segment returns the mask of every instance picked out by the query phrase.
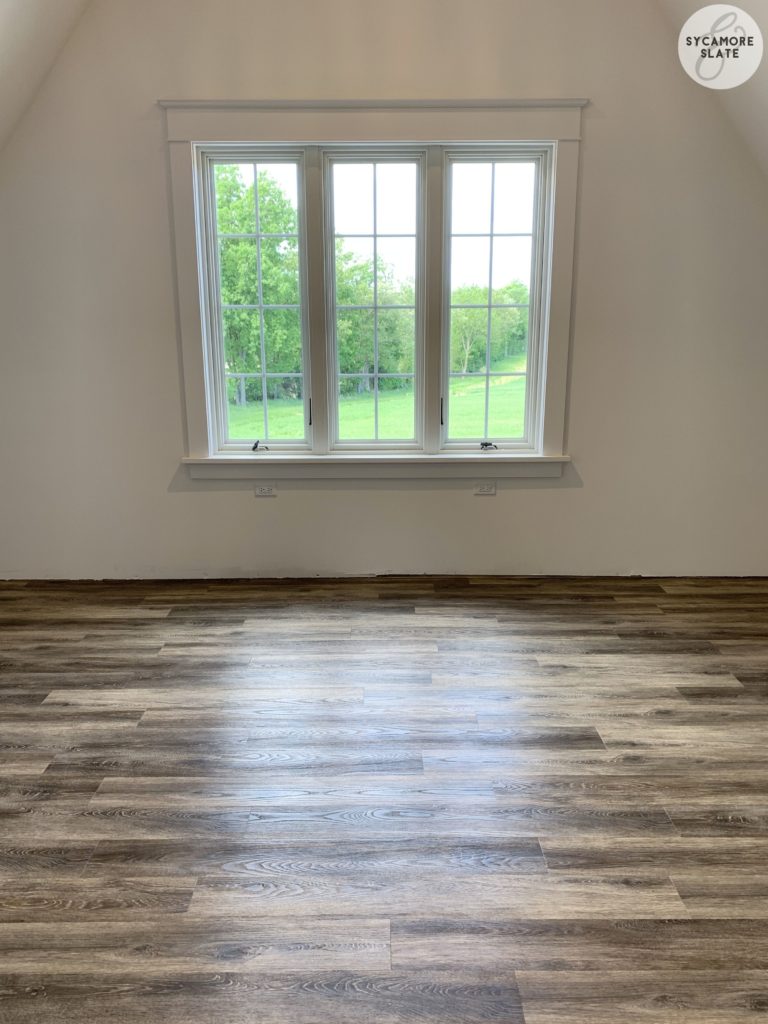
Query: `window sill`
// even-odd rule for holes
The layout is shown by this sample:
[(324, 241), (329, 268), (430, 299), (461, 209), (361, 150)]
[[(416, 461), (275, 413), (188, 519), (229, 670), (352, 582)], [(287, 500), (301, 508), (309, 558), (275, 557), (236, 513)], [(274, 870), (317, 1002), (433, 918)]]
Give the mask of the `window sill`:
[(434, 455), (395, 453), (338, 453), (323, 455), (266, 453), (260, 454), (222, 454), (205, 458), (186, 457), (182, 460), (193, 479), (221, 480), (238, 479), (471, 479), (480, 475), (501, 478), (525, 477), (530, 478), (561, 477), (564, 465), (571, 461), (569, 456), (549, 456), (499, 452), (475, 453), (463, 452)]

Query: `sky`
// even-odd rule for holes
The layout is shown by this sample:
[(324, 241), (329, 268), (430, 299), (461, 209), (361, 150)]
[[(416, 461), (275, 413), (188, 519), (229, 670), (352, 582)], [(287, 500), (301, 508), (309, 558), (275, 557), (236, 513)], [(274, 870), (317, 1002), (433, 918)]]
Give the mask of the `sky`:
[[(452, 164), (451, 230), (453, 235), (451, 242), (451, 288), (474, 284), (487, 285), (491, 272), (491, 248), (493, 257), (492, 286), (497, 289), (515, 279), (530, 285), (531, 237), (533, 215), (535, 165), (531, 162), (496, 162), (465, 162)], [(373, 238), (355, 238), (349, 236), (374, 234), (374, 221), (377, 235), (397, 235), (401, 237), (377, 238), (377, 254), (394, 269), (396, 281), (406, 281), (415, 278), (417, 166), (414, 162), (383, 162), (376, 164), (374, 189), (374, 164), (338, 160), (333, 167), (334, 231), (345, 238), (345, 247), (370, 260), (373, 255)], [(263, 165), (295, 206), (297, 201), (297, 176), (295, 163)], [(243, 164), (239, 168), (241, 178), (249, 186), (253, 181), (253, 165)], [(507, 237), (494, 237), (491, 247), (491, 224), (495, 235), (507, 233)], [(472, 234), (486, 237), (460, 237)]]

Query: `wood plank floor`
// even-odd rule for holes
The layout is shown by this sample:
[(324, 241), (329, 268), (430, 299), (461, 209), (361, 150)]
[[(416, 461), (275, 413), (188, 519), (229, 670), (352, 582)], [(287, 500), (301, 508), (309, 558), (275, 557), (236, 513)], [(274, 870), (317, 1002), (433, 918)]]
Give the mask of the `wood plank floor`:
[(0, 584), (0, 1020), (5, 1024), (510, 1024), (736, 1024), (768, 1014), (768, 579), (391, 578), (354, 581)]

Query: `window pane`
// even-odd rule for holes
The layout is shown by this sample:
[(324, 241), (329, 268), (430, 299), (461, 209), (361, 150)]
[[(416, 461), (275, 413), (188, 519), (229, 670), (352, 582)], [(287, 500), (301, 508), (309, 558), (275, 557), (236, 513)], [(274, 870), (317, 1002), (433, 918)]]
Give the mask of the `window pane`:
[(451, 232), (455, 234), (460, 233), (491, 233), (491, 191), (492, 165), (488, 163), (465, 162), (452, 164), (451, 205)]
[(302, 369), (302, 337), (300, 313), (298, 309), (290, 310), (265, 309), (263, 314), (264, 318), (264, 336), (267, 373), (300, 373)]
[(258, 303), (258, 254), (256, 239), (222, 239), (219, 246), (220, 260), (220, 280), (222, 305), (254, 305)]
[(491, 377), (489, 385), (489, 412), (488, 435), (489, 439), (510, 439), (521, 438), (524, 433), (524, 421), (526, 386), (526, 377)]
[(376, 165), (376, 229), (379, 234), (416, 234), (417, 169), (417, 163), (393, 163), (383, 162)]
[(414, 161), (332, 164), (335, 240), (336, 341), (339, 376), (338, 440), (342, 442), (408, 440), (414, 439), (414, 372), (416, 364), (416, 313), (418, 162)]
[(262, 300), (265, 305), (298, 305), (300, 300), (298, 238), (262, 238), (261, 243), (262, 277)]
[(259, 310), (234, 309), (222, 311), (223, 325), (225, 370), (228, 372), (261, 372), (261, 323)]
[(372, 234), (374, 229), (373, 202), (373, 163), (362, 164), (337, 162), (333, 164), (333, 186), (334, 230), (336, 234)]
[(535, 179), (535, 164), (531, 162), (504, 162), (495, 164), (494, 205), (494, 233), (528, 233), (532, 232)]
[(413, 373), (415, 354), (415, 310), (393, 310), (378, 310), (378, 369), (380, 373)]
[(304, 408), (301, 377), (266, 377), (268, 427), (267, 438), (273, 440), (294, 440), (303, 438), (305, 433), (304, 424)]
[(525, 372), (527, 368), (528, 330), (528, 308), (493, 308), (491, 312), (491, 370), (495, 372)]
[(263, 234), (293, 234), (297, 232), (298, 217), (297, 212), (297, 167), (296, 163), (274, 164), (257, 165), (257, 173), (259, 217), (259, 231)]
[[(302, 380), (303, 360), (298, 209), (298, 162), (271, 162), (251, 164), (214, 165), (214, 186), (216, 191), (223, 368), (226, 392), (227, 436), (233, 441), (252, 441), (256, 439), (305, 440)], [(221, 237), (221, 234), (247, 233), (253, 237)]]
[(254, 181), (254, 169), (251, 163), (245, 164), (214, 164), (214, 171), (217, 229), (219, 234), (236, 233), (254, 233), (256, 229), (256, 210), (253, 185)]
[(450, 378), (449, 403), (449, 435), (451, 439), (482, 439), (485, 435), (485, 416), (486, 376), (477, 377), (454, 377)]
[(337, 347), (339, 363), (339, 372), (344, 373), (371, 373), (374, 369), (374, 310), (338, 310), (337, 315)]
[(377, 300), (379, 305), (413, 305), (415, 300), (416, 252), (416, 237), (398, 237), (377, 239)]
[[(449, 397), (449, 438), (458, 440), (519, 439), (524, 433), (527, 361), (536, 169), (535, 161), (500, 161), (482, 164), (468, 162), (453, 163), (451, 278), (450, 361), (452, 374), (475, 373), (477, 377), (451, 377)], [(481, 238), (455, 237), (462, 232), (476, 232)]]
[(469, 309), (462, 308), (451, 309), (450, 322), (451, 350), (451, 372), (483, 372), (486, 368), (488, 324), (488, 312), (487, 308)]
[(228, 435), (231, 440), (252, 440), (265, 438), (264, 419), (264, 408), (262, 398), (262, 378), (227, 377), (228, 417)]
[(451, 301), (455, 304), (466, 304), (483, 305), (488, 303), (488, 287), (490, 272), (490, 238), (451, 238)]
[(374, 377), (361, 377), (341, 378), (339, 382), (339, 436), (341, 440), (375, 440), (375, 410)]
[(413, 379), (393, 378), (384, 377), (379, 379), (378, 413), (379, 439), (394, 440), (408, 440), (414, 438), (414, 392)]
[(373, 238), (356, 238), (345, 237), (336, 239), (335, 276), (337, 305), (372, 305), (374, 296), (373, 281)]
[(514, 283), (525, 286), (526, 294), (530, 286), (531, 266), (531, 236), (514, 236), (512, 237), (493, 237), (493, 277), (494, 303), (506, 301), (499, 297), (499, 293)]

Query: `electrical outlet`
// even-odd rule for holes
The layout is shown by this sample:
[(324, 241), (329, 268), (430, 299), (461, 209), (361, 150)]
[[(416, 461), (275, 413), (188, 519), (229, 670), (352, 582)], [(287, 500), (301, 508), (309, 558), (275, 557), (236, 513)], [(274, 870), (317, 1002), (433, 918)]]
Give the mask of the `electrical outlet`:
[(277, 486), (273, 483), (261, 483), (255, 485), (255, 497), (277, 497)]
[(473, 494), (477, 496), (495, 496), (497, 489), (496, 481), (479, 481), (474, 484)]

